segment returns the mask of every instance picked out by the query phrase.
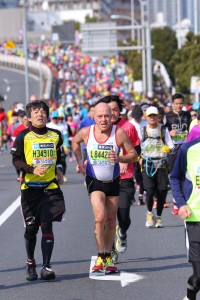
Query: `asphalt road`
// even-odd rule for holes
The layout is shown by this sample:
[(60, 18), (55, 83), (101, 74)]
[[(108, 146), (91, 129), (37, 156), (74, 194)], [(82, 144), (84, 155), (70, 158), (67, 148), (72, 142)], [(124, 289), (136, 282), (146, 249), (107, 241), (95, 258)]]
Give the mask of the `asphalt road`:
[[(183, 299), (186, 289), (186, 282), (191, 273), (191, 267), (187, 262), (184, 240), (184, 229), (183, 222), (176, 216), (172, 215), (170, 209), (164, 209), (163, 218), (164, 229), (147, 229), (144, 225), (146, 208), (134, 204), (131, 210), (132, 223), (128, 233), (128, 248), (125, 254), (119, 256), (120, 262), (118, 266), (120, 274), (102, 276), (95, 279), (89, 278), (89, 270), (92, 256), (97, 255), (93, 234), (93, 215), (84, 185), (82, 176), (75, 173), (75, 162), (68, 163), (68, 182), (62, 188), (65, 196), (66, 206), (65, 220), (61, 223), (54, 223), (55, 243), (52, 259), (52, 267), (58, 276), (54, 282), (43, 282), (39, 280), (30, 283), (25, 280), (25, 263), (26, 259), (23, 235), (24, 231), (20, 208), (16, 200), (20, 194), (19, 185), (16, 180), (16, 174), (11, 162), (11, 157), (7, 151), (0, 155), (0, 232), (1, 243), (0, 248), (0, 299), (11, 300), (17, 299), (26, 300), (54, 299), (59, 300), (136, 300), (174, 300)], [(41, 235), (39, 232), (36, 250), (36, 257), (38, 273), (40, 272), (42, 260), (40, 246)], [(10, 211), (14, 202), (18, 208), (8, 218), (8, 211)], [(171, 207), (171, 196), (169, 192), (168, 200)]]
[[(15, 102), (19, 102), (25, 104), (26, 104), (25, 91), (25, 76), (23, 71), (12, 69), (1, 67), (0, 68), (0, 94), (4, 96), (5, 96), (6, 100), (2, 103), (2, 105), (6, 111), (9, 109), (10, 105), (14, 103)], [(30, 75), (29, 76), (29, 93), (30, 95), (35, 94), (37, 98), (39, 95), (39, 80), (36, 76)]]

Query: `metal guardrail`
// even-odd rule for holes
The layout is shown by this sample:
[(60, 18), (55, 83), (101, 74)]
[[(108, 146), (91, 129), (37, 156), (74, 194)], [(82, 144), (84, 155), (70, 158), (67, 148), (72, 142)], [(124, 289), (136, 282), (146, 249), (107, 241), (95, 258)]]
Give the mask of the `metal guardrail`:
[[(44, 99), (49, 99), (51, 96), (52, 84), (53, 80), (53, 76), (50, 69), (44, 64), (36, 61), (30, 60), (28, 60), (28, 69), (30, 73), (36, 75), (39, 79), (42, 74), (43, 82), (43, 91)], [(21, 57), (14, 56), (8, 55), (2, 55), (4, 54), (0, 55), (0, 65), (5, 66), (11, 68), (18, 69), (24, 71), (25, 69), (25, 59)]]

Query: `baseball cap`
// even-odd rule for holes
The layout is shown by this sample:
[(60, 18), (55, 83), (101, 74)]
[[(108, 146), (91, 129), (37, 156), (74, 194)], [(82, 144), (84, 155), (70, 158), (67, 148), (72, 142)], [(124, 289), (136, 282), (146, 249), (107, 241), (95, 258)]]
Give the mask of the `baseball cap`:
[(149, 108), (149, 104), (147, 103), (142, 103), (140, 106), (143, 111), (144, 111), (148, 110), (146, 109)]
[(59, 117), (58, 112), (59, 111), (53, 111), (51, 115), (51, 118), (58, 118)]
[(151, 105), (148, 109), (147, 107), (146, 114), (148, 116), (152, 114), (159, 114), (158, 109), (156, 107), (152, 106)]
[(131, 113), (132, 117), (133, 118), (137, 118), (135, 119), (139, 118), (138, 119), (142, 117), (143, 116), (143, 112), (140, 106), (136, 105), (137, 106), (134, 106), (132, 110), (132, 115)]

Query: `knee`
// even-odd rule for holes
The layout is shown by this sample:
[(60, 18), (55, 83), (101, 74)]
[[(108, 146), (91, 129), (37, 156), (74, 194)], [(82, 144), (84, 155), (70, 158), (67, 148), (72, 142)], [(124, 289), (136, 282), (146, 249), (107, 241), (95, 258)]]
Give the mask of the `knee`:
[(95, 223), (102, 224), (104, 224), (105, 220), (105, 213), (103, 212), (99, 212), (95, 214)]
[(40, 226), (33, 225), (29, 225), (27, 226), (26, 227), (25, 233), (24, 235), (25, 239), (30, 240), (34, 238), (35, 238), (36, 234), (38, 233), (39, 227)]

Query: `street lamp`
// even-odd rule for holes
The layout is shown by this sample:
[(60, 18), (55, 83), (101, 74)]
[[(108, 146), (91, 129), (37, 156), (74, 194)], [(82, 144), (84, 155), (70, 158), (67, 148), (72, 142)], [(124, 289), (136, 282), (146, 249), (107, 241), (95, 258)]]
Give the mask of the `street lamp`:
[(24, 47), (25, 65), (25, 100), (27, 105), (29, 102), (29, 80), (28, 75), (29, 77), (28, 70), (28, 57), (27, 40), (27, 4), (28, 6), (27, 0), (25, 0), (24, 3), (24, 11), (23, 28), (23, 41)]
[[(134, 24), (136, 25), (140, 25), (135, 19), (133, 23), (133, 21), (132, 17), (125, 15), (116, 15), (114, 14), (109, 17), (114, 20), (121, 19), (127, 20), (131, 22), (132, 27), (131, 32), (131, 38), (133, 42), (134, 40), (134, 36), (135, 38), (134, 31)], [(140, 33), (140, 29), (138, 29), (138, 41), (140, 40), (139, 38), (140, 36), (139, 31)], [(139, 42), (138, 44), (140, 44)]]
[[(141, 6), (141, 21), (142, 29), (141, 27), (142, 33), (142, 75), (143, 93), (145, 96), (146, 92), (146, 56), (145, 50), (146, 52), (145, 41), (145, 30), (144, 26), (145, 22), (144, 17), (144, 9), (143, 2), (140, 2)], [(111, 15), (110, 18), (113, 19), (124, 19), (128, 20), (132, 22), (133, 21), (132, 17), (128, 16), (120, 15)], [(140, 29), (138, 29), (138, 45), (140, 45)], [(134, 21), (136, 25), (138, 25), (140, 24), (135, 20)], [(132, 33), (134, 30), (134, 28), (132, 28)]]

